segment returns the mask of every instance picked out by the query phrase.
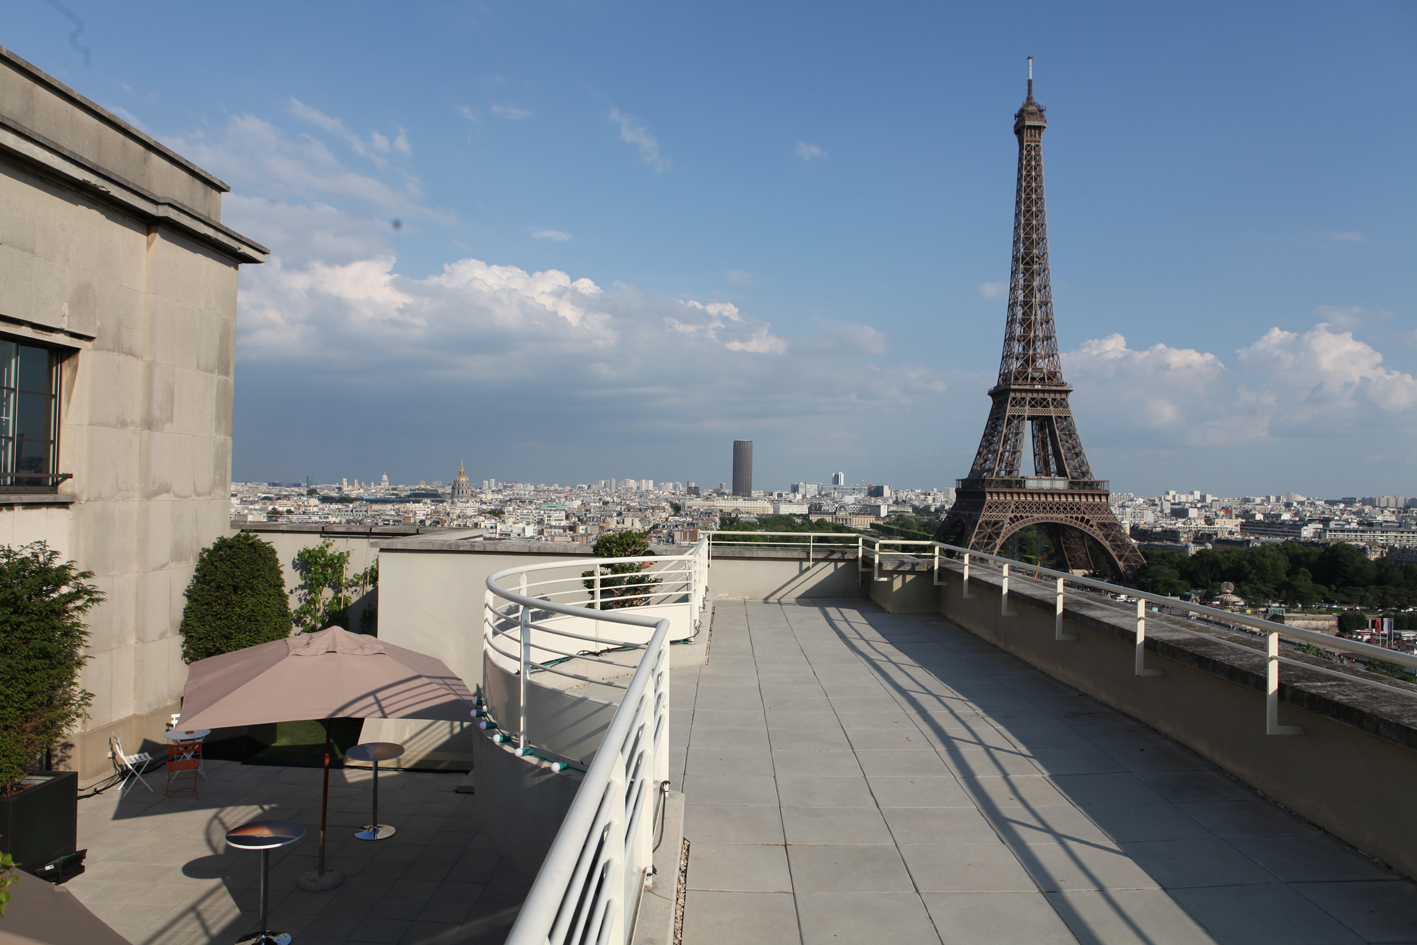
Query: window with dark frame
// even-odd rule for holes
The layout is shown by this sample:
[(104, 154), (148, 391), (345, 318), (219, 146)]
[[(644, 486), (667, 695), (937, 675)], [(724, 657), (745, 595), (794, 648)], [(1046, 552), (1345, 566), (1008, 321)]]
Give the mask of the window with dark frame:
[(0, 337), (0, 492), (51, 492), (64, 477), (57, 472), (58, 432), (59, 366), (63, 358), (58, 350)]

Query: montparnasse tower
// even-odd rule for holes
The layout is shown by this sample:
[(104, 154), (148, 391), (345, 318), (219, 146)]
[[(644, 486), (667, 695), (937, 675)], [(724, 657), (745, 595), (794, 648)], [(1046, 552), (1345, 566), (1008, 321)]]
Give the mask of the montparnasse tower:
[(469, 501), (472, 497), (472, 484), (466, 475), (464, 466), (461, 462), (458, 473), (453, 479), (451, 497), (453, 501)]

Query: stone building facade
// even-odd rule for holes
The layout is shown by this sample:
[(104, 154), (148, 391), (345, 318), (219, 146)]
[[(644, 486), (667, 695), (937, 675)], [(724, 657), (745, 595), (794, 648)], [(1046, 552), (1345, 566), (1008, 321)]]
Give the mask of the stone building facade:
[(91, 645), (83, 685), (94, 694), (91, 717), (76, 736), (71, 763), (86, 781), (108, 771), (107, 736), (117, 732), (131, 752), (145, 738), (161, 737), (164, 721), (176, 708), (186, 676), (178, 630), (188, 584), (200, 549), (228, 531), (238, 266), (264, 261), (267, 249), (221, 225), (221, 198), (227, 185), (12, 53), (0, 47), (0, 363), (0, 398), (9, 398), (0, 418), (0, 544), (19, 546), (41, 539), (94, 574), (108, 600), (90, 613)]

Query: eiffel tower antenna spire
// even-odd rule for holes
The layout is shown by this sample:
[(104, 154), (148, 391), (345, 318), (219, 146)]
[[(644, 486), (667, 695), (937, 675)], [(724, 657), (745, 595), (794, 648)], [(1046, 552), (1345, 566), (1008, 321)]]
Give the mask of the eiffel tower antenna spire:
[[(1099, 547), (1119, 574), (1128, 577), (1144, 565), (1144, 559), (1118, 523), (1108, 504), (1109, 484), (1094, 477), (1069, 405), (1070, 386), (1063, 379), (1053, 312), (1041, 140), (1047, 125), (1045, 110), (1032, 96), (1032, 60), (1029, 56), (1028, 97), (1013, 118), (1019, 150), (1011, 273), (1003, 348), (997, 383), (988, 393), (993, 403), (968, 477), (959, 481), (954, 505), (937, 533), (937, 540), (992, 554), (1014, 533), (1031, 525), (1042, 525), (1072, 571), (1096, 571), (1090, 547)], [(1031, 428), (1033, 477), (1022, 469), (1026, 428)]]

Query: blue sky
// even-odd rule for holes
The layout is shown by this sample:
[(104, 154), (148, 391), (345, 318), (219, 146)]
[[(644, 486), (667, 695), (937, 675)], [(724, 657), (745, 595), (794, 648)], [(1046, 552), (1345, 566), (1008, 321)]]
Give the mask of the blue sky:
[(984, 422), (1003, 329), (1016, 153), (1010, 118), (1024, 95), (1025, 55), (1036, 56), (1036, 92), (1051, 121), (1044, 143), (1056, 312), (1073, 403), (1093, 467), (1120, 492), (1196, 488), (1226, 494), (1290, 491), (1319, 495), (1417, 493), (1417, 328), (1412, 289), (1417, 8), (1409, 4), (599, 4), (595, 3), (130, 5), (36, 1), (9, 5), (3, 44), (230, 182), (223, 220), (274, 251), (270, 263), (243, 269), (233, 477), (449, 479), (462, 459), (473, 477), (569, 483), (624, 476), (716, 483), (729, 477), (732, 438), (754, 439), (759, 485), (825, 480), (834, 471), (899, 487), (945, 485), (966, 472)]

